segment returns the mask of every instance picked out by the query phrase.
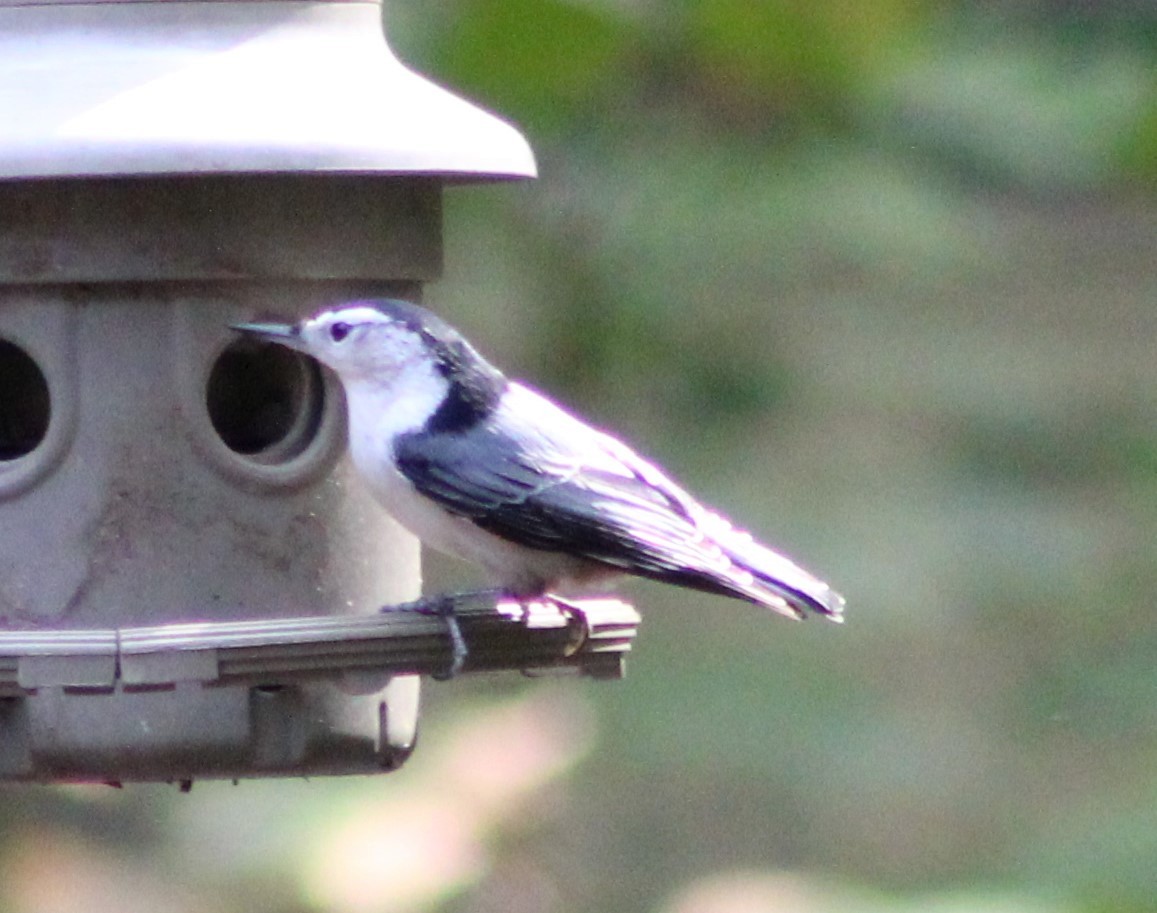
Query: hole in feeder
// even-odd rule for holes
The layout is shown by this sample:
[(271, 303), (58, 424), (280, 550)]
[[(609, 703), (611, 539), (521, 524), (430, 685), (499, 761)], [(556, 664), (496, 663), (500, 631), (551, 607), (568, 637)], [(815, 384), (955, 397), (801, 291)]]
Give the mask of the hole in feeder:
[(257, 462), (271, 464), (287, 462), (305, 451), (317, 435), (323, 412), (323, 381), (319, 367), (314, 360), (274, 344), (242, 339), (233, 342), (221, 352), (211, 369), (206, 390), (208, 415), (217, 434), (230, 449)]
[(34, 360), (19, 346), (0, 338), (0, 461), (12, 461), (24, 456), (36, 449), (46, 436), (50, 419), (50, 397), (46, 378)]

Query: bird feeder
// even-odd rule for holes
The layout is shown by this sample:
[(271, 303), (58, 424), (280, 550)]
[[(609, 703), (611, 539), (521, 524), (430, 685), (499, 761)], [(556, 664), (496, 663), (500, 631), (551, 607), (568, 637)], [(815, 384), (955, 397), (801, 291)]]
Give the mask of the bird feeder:
[[(383, 41), (380, 4), (363, 0), (231, 0), (73, 3), (68, 0), (0, 0), (0, 780), (123, 781), (372, 772), (397, 767), (412, 748), (418, 711), (418, 678), (423, 656), (442, 642), (436, 619), (376, 615), (381, 604), (412, 599), (420, 589), (418, 544), (375, 505), (345, 457), (344, 407), (337, 381), (301, 355), (236, 338), (227, 325), (258, 316), (292, 320), (341, 300), (378, 296), (416, 298), (441, 269), (441, 193), (447, 181), (531, 178), (534, 157), (518, 131), (404, 68)], [(578, 643), (571, 619), (522, 610), (520, 628), (553, 631), (564, 655)]]

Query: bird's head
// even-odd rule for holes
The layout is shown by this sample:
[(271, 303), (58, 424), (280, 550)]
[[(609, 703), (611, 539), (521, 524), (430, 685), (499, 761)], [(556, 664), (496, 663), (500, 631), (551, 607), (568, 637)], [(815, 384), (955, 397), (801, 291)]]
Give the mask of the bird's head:
[(484, 360), (458, 332), (432, 313), (409, 302), (389, 299), (356, 302), (327, 310), (296, 324), (253, 323), (234, 325), (234, 329), (256, 338), (286, 346), (314, 357), (337, 373), (352, 399), (375, 404), (385, 394), (395, 403), (405, 401), (414, 413), (415, 423), (434, 431), (468, 428), (492, 413), (508, 383), (502, 373)]
[(252, 337), (280, 344), (312, 356), (335, 371), (344, 382), (372, 379), (386, 382), (411, 368), (426, 368), (452, 381), (456, 373), (486, 364), (460, 334), (431, 312), (411, 303), (392, 299), (381, 299), (351, 303), (322, 311), (313, 317), (295, 324), (259, 323), (236, 324), (232, 328)]

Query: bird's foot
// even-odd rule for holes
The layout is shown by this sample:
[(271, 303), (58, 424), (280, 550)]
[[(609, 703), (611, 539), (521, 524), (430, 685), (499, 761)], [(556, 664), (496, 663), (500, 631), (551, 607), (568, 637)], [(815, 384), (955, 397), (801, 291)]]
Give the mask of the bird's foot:
[(543, 593), (538, 599), (544, 600), (549, 602), (564, 610), (581, 613), (581, 607), (578, 603), (567, 598), (553, 593)]
[(451, 663), (445, 671), (432, 674), (433, 678), (438, 681), (445, 681), (455, 678), (462, 670), (469, 653), (457, 616), (453, 596), (443, 596), (435, 601), (435, 613), (443, 619), (447, 627), (451, 644)]
[(425, 597), (409, 602), (387, 607), (388, 611), (412, 612), (418, 614), (440, 617), (446, 624), (451, 646), (451, 661), (448, 667), (443, 671), (431, 674), (436, 681), (445, 681), (455, 678), (462, 670), (469, 655), (469, 650), (463, 635), (457, 615), (456, 607), (459, 602), (483, 596), (493, 597), (497, 600), (504, 595), (504, 591), (485, 590)]
[[(580, 649), (590, 633), (587, 610), (579, 603), (553, 593), (546, 593), (543, 597), (550, 601), (565, 614), (571, 616), (571, 624), (572, 636), (571, 641), (565, 652), (565, 656), (572, 656)], [(573, 623), (575, 619), (579, 620), (577, 626)]]
[[(565, 611), (574, 613), (581, 617), (586, 617), (580, 606), (551, 593), (517, 593), (503, 588), (493, 588), (425, 597), (409, 602), (386, 607), (383, 611), (408, 612), (442, 618), (446, 624), (451, 646), (451, 662), (444, 671), (431, 674), (436, 681), (450, 680), (460, 674), (469, 656), (469, 650), (461, 630), (457, 612), (458, 605), (467, 605), (483, 599), (494, 605), (513, 602), (519, 606), (524, 614), (531, 611), (530, 606), (536, 602), (549, 601)], [(580, 638), (569, 652), (573, 652), (581, 642)]]

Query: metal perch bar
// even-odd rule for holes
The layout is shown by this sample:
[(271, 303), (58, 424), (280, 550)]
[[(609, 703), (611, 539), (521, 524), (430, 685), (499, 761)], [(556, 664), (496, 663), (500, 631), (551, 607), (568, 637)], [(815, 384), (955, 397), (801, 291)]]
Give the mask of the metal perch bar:
[[(394, 607), (373, 615), (308, 617), (251, 621), (191, 623), (85, 631), (0, 631), (0, 696), (14, 696), (48, 686), (93, 690), (114, 689), (118, 684), (134, 688), (164, 687), (178, 683), (274, 685), (306, 678), (334, 678), (362, 674), (436, 674), (446, 669), (453, 656), (447, 620), (426, 610), (437, 603), (436, 599)], [(615, 598), (559, 603), (547, 598), (524, 604), (476, 593), (450, 597), (468, 652), (462, 674), (515, 669), (530, 674), (566, 671), (597, 678), (621, 678), (624, 656), (630, 650), (640, 619), (633, 607)]]

